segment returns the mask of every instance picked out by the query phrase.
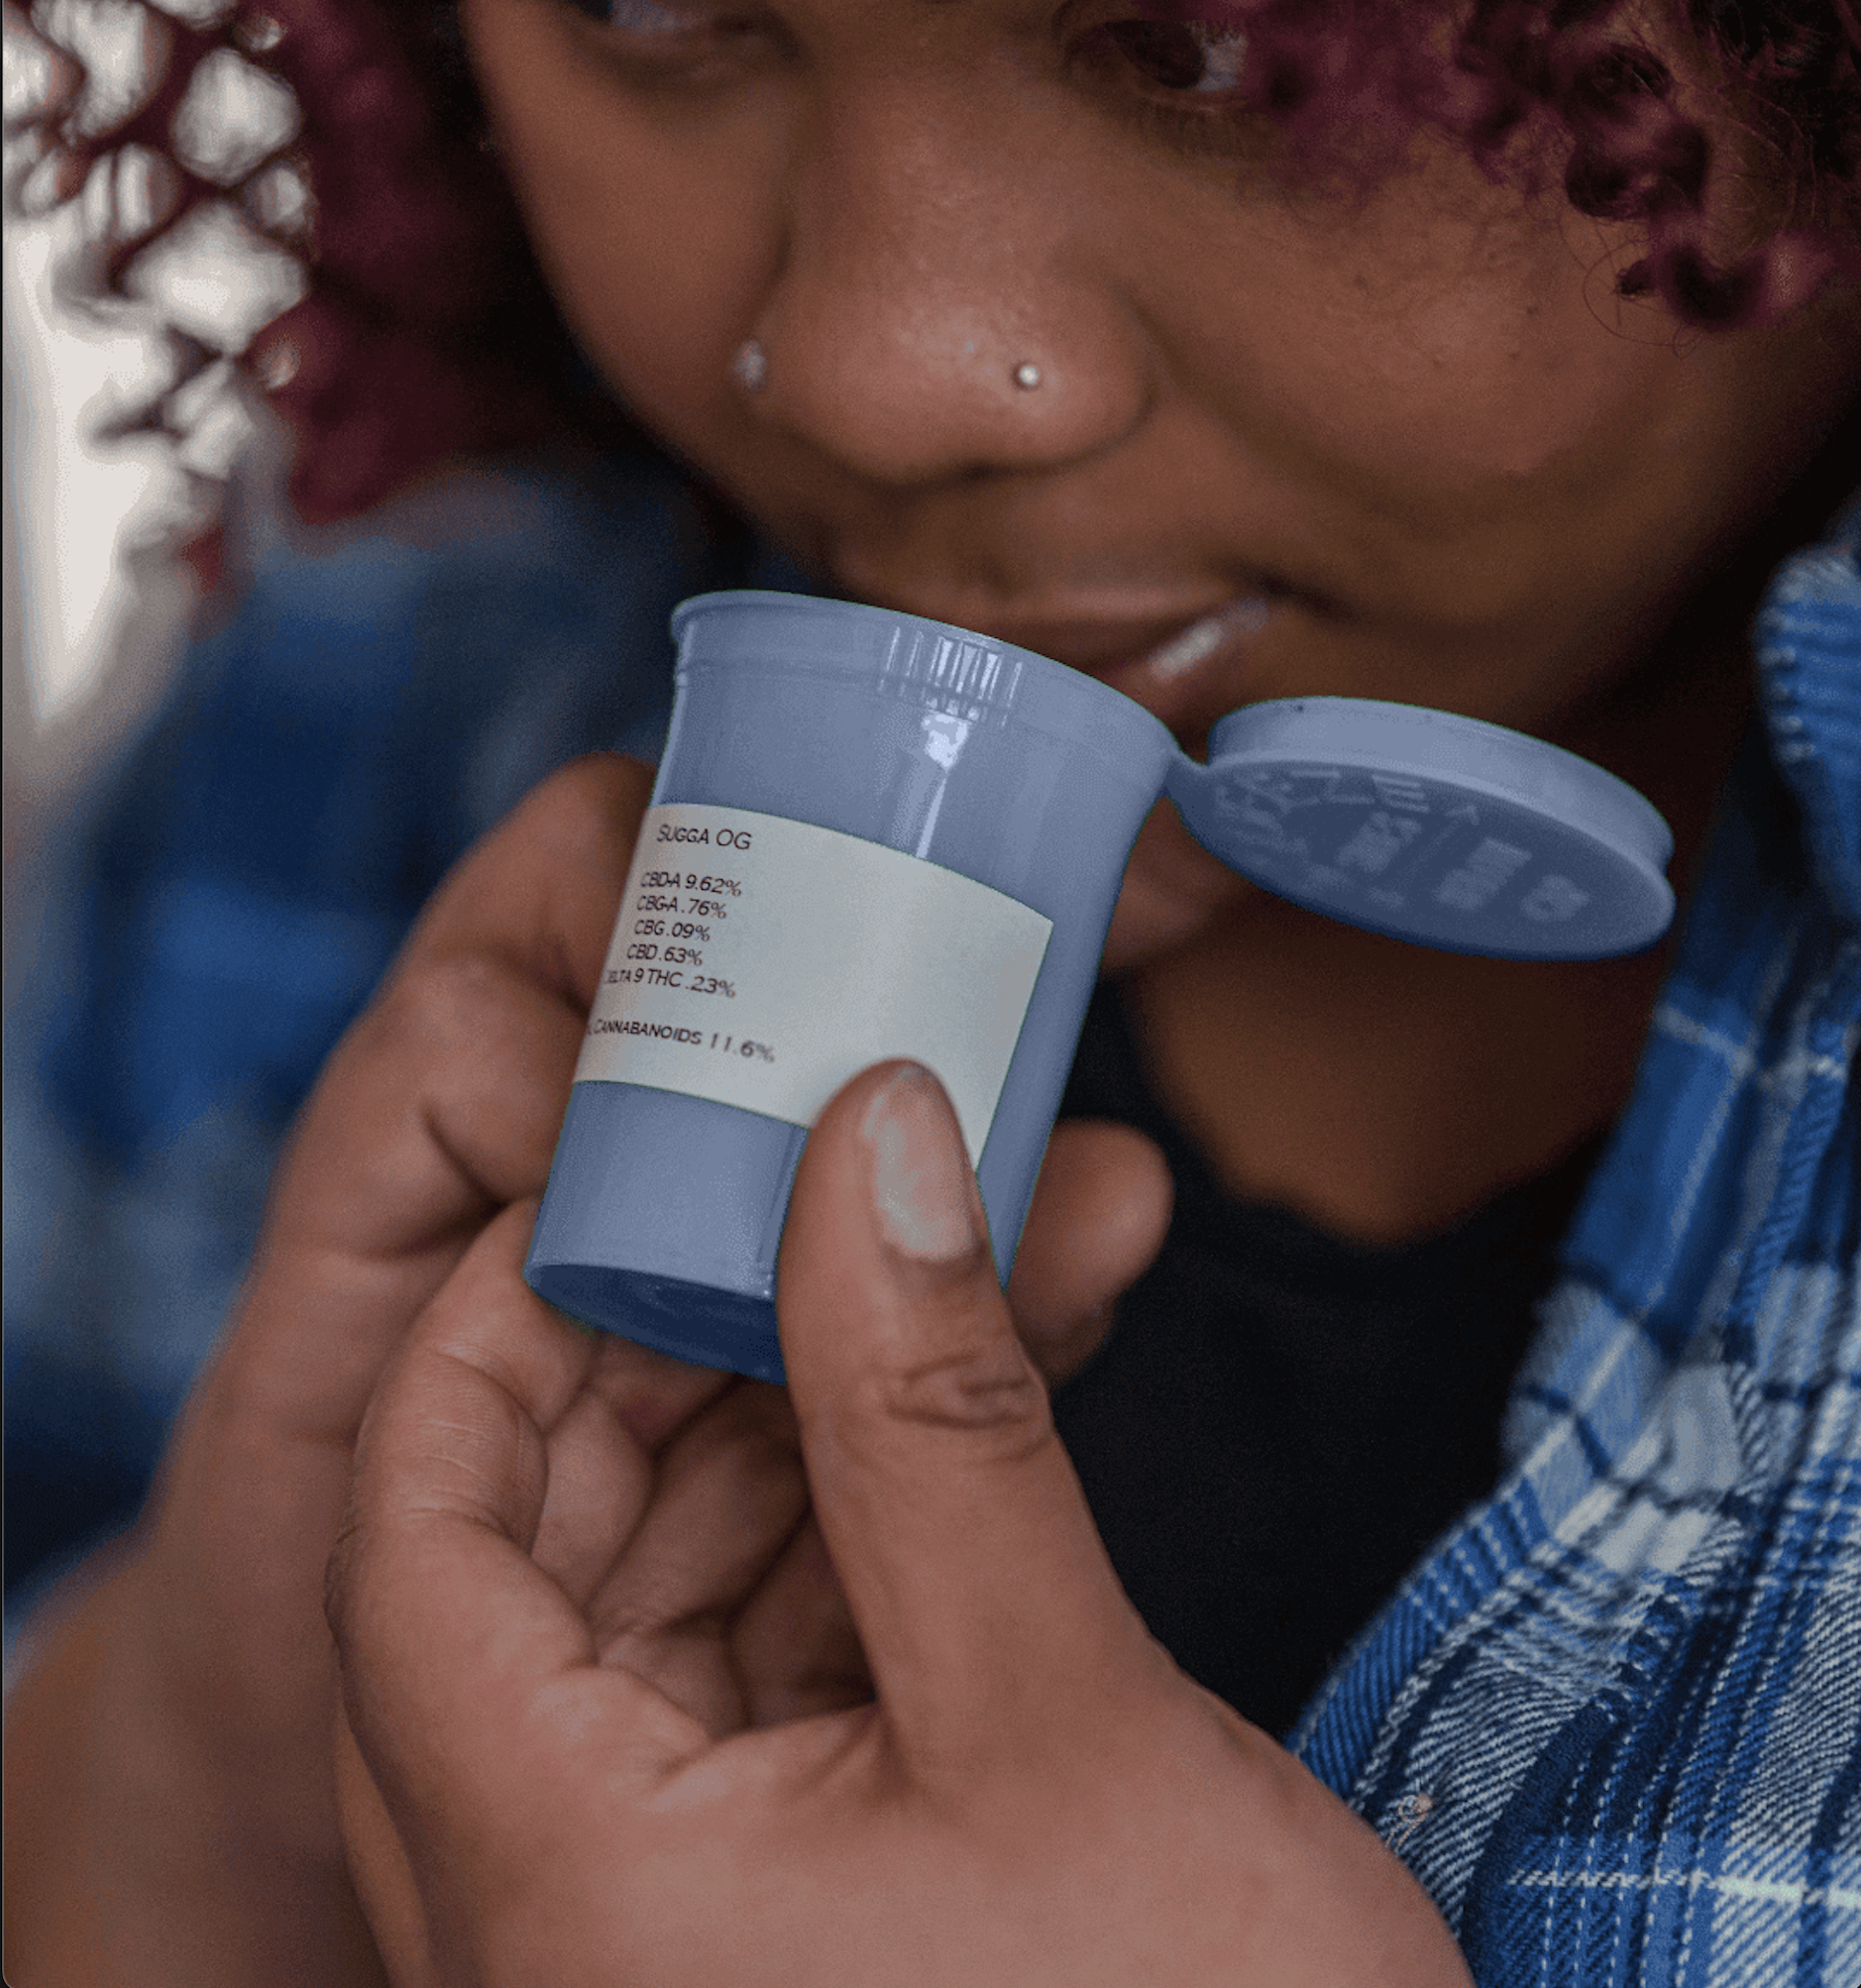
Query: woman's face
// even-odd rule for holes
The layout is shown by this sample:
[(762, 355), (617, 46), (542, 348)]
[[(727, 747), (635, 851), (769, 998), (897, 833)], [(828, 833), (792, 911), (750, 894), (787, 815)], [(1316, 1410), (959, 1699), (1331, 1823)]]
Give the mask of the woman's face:
[[(849, 595), (988, 631), (1109, 678), (1190, 739), (1239, 703), (1294, 694), (1366, 695), (1431, 704), (1554, 734), (1587, 694), (1630, 666), (1703, 568), (1777, 497), (1861, 370), (1854, 320), (1801, 312), (1773, 330), (1697, 335), (1612, 292), (1635, 240), (1488, 179), (1438, 144), (1357, 201), (1278, 169), (1270, 131), (1222, 115), (1236, 47), (1175, 30), (1137, 32), (1122, 0), (619, 0), (604, 24), (555, 0), (465, 0), (464, 17), (498, 141), (548, 276), (584, 349), (644, 421), (809, 566)], [(732, 359), (753, 338), (767, 360), (760, 388), (746, 387)]]

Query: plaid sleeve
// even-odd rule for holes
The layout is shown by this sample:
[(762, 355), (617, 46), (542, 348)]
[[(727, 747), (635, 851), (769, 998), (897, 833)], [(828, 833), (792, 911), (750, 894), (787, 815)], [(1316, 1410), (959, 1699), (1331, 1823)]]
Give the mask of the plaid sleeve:
[(1861, 1022), (1861, 579), (1850, 544), (1788, 569), (1760, 628), (1773, 758), (1746, 763), (1656, 1017), (1633, 1096), (1566, 1247), (1566, 1269), (1510, 1410), (1508, 1477), (1419, 1567), (1305, 1714), (1294, 1747), (1398, 1849), (1448, 1916), (1482, 1988), (1554, 1983), (1854, 1988), (1861, 1983), (1861, 1155), (1850, 1078)]

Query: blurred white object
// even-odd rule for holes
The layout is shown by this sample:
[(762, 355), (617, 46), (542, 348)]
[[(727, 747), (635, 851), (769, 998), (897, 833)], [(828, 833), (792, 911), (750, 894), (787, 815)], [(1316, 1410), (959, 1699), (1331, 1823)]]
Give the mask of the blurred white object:
[[(195, 596), (188, 573), (171, 555), (253, 435), (253, 414), (224, 358), (209, 362), (174, 398), (185, 442), (149, 434), (101, 444), (93, 438), (115, 419), (139, 408), (172, 381), (173, 356), (156, 329), (164, 320), (209, 354), (238, 354), (261, 327), (303, 293), (299, 263), (257, 233), (230, 200), (206, 203), (150, 246), (128, 274), (132, 298), (83, 308), (57, 297), (55, 273), (85, 232), (149, 206), (148, 171), (110, 174), (101, 162), (78, 197), (44, 219), (8, 218), (5, 249), (7, 856), (11, 873), (23, 823), (77, 786), (132, 732), (164, 685)], [(174, 145), (197, 170), (230, 188), (287, 145), (299, 122), (288, 89), (228, 50), (201, 62), (173, 124)], [(148, 48), (141, 8), (105, 4), (61, 15), (59, 29), (81, 53), (92, 88), (133, 98)], [(12, 117), (43, 83), (45, 49), (8, 8), (6, 100)], [(274, 163), (253, 181), (261, 219), (289, 222), (288, 168)], [(9, 139), (9, 177), (31, 162)], [(21, 194), (33, 212), (29, 170)]]
[(138, 398), (157, 374), (157, 342), (128, 319), (105, 327), (55, 303), (50, 273), (73, 219), (66, 214), (45, 222), (10, 218), (6, 229), (4, 304), (5, 688), (4, 824), (6, 1001), (12, 1009), (16, 970), (37, 947), (36, 932), (73, 809), (154, 708), (179, 654), (197, 594), (189, 571), (173, 558), (126, 556), (145, 534), (172, 542), (174, 525), (195, 500), (170, 446), (154, 436), (102, 447), (89, 438), (104, 420)]
[(86, 703), (95, 700), (129, 604), (117, 557), (126, 527), (143, 531), (178, 513), (184, 482), (156, 439), (101, 449), (87, 438), (102, 417), (147, 388), (156, 376), (153, 339), (130, 324), (106, 329), (54, 304), (50, 269), (68, 221), (11, 222), (6, 238), (7, 495), (19, 564), (18, 671), (23, 688), (23, 713), (35, 734), (65, 727)]

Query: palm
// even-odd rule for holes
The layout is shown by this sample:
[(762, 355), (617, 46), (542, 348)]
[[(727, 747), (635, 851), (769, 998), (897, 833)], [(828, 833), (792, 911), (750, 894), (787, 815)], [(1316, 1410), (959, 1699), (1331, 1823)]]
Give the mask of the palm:
[(626, 1404), (650, 1356), (612, 1340), (597, 1346), (571, 1406), (545, 1439), (547, 1491), (532, 1555), (586, 1624), (600, 1663), (648, 1681), (715, 1737), (863, 1699), (871, 1690), (843, 1600), (812, 1518), (794, 1415), (783, 1390), (747, 1381), (734, 1383), (655, 1457), (630, 1426)]

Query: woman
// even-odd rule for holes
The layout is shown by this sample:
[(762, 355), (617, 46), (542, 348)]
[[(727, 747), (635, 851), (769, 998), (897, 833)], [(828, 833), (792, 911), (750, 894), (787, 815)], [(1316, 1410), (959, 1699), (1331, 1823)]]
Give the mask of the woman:
[[(1853, 1978), (1858, 1927), (1853, 1621), (1856, 919), (1852, 542), (1792, 568), (1751, 649), (1747, 628), (1777, 560), (1825, 529), (1854, 457), (1857, 40), (1850, 16), (1266, 7), (1182, 23), (1171, 11), (786, 0), (761, 11), (471, 0), (458, 17), (486, 124), (432, 59), (434, 116), (361, 119), (379, 160), (328, 161), (324, 297), (257, 345), (307, 431), (299, 497), (374, 495), (330, 436), (392, 438), (408, 404), (459, 408), (468, 366), (528, 363), (548, 401), (461, 415), (449, 445), (582, 403), (496, 227), (494, 161), (573, 345), (650, 433), (827, 587), (1012, 637), (1114, 681), (1194, 742), (1226, 709), (1282, 694), (1370, 695), (1464, 710), (1576, 747), (1642, 785), (1674, 822), (1689, 927), (1667, 954), (1556, 969), (1449, 959), (1327, 925), (1237, 884), (1158, 816), (1138, 846), (1108, 951), (1100, 1093), (1137, 1083), (1194, 1222), (1172, 1230), (1156, 1144), (1127, 1129), (1075, 1125), (1053, 1148), (1014, 1290), (1021, 1341), (1054, 1380), (1121, 1328), (1061, 1401), (1117, 1579), (986, 1265), (940, 1092), (908, 1066), (856, 1078), (815, 1129), (785, 1242), (781, 1309), (794, 1400), (583, 1339), (526, 1297), (515, 1270), (647, 780), (625, 762), (585, 765), (538, 793), (442, 892), (301, 1121), (234, 1334), (195, 1399), (143, 1531), (47, 1631), (15, 1709), (16, 1979), (340, 1979), (381, 1957), (401, 1980), (1086, 1981)], [(1401, 1246), (1472, 1233), (1498, 1207), (1515, 1228), (1406, 1323), (1378, 1296)], [(1522, 1309), (1581, 1174), (1583, 1200), (1494, 1456), (1516, 1343), (1469, 1366)], [(1300, 1222), (1288, 1291), (1239, 1302), (1230, 1285), (1257, 1250), (1260, 1204)], [(1249, 1724), (1161, 1659), (1126, 1590), (1197, 1676), (1249, 1627), (1259, 1645), (1220, 1682)], [(359, 162), (408, 199), (365, 250), (341, 191)], [(1327, 1679), (1322, 1667), (1465, 1499), (1477, 1500)], [(346, 1500), (329, 1589), (347, 1720), (329, 1771), (334, 1676), (315, 1601)], [(424, 259), (399, 323), (368, 329), (398, 253)], [(354, 48), (305, 23), (299, 94)], [(1215, 1551), (1185, 1570), (1163, 1526), (1185, 1507)], [(377, 29), (379, 94), (419, 45)], [(1258, 1724), (1318, 1686), (1284, 1751)], [(1259, 1405), (1229, 1468), (1191, 1473)], [(1402, 1414), (1365, 1420), (1355, 1397), (1401, 1387)], [(1368, 1532), (1376, 1544), (1339, 1581), (1327, 1559)], [(1297, 1365), (1314, 1324), (1335, 1364)]]

